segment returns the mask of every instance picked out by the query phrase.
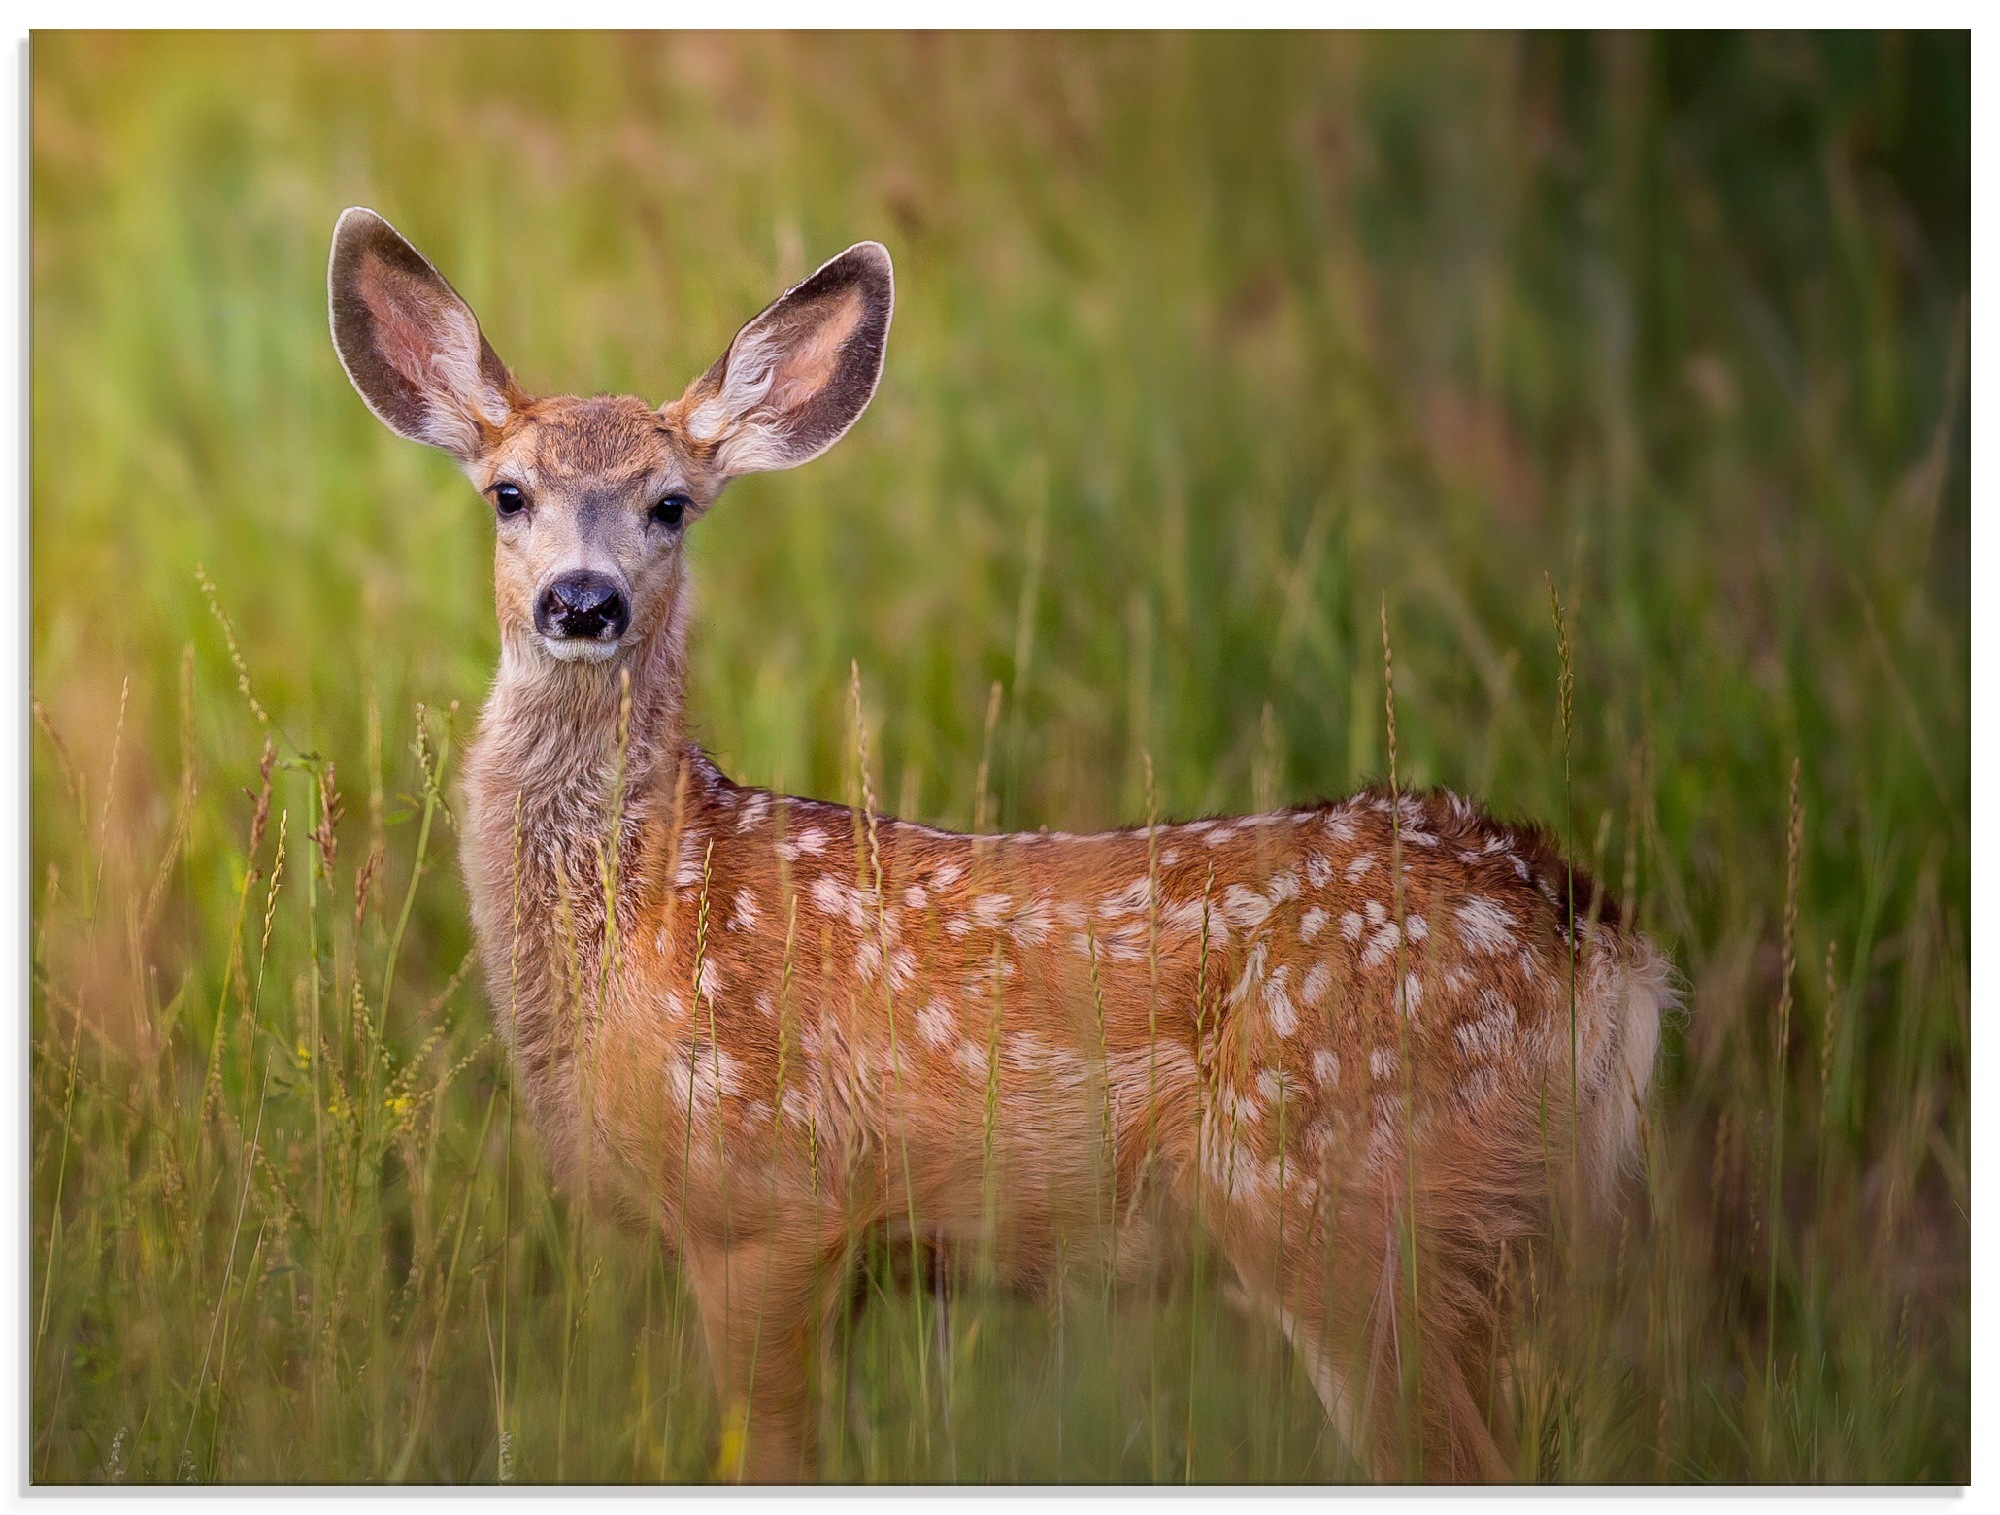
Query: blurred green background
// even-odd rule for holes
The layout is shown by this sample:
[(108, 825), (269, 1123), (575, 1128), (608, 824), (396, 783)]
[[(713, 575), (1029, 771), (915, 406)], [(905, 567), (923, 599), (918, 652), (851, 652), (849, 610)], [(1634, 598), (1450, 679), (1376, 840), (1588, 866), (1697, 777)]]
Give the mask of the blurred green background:
[[(1400, 772), (1561, 826), (1675, 956), (1690, 994), (1660, 1059), (1645, 1164), (1615, 1243), (1522, 1289), (1505, 1446), (1523, 1478), (1962, 1481), (1969, 1476), (1968, 500), (1969, 42), (1966, 36), (36, 36), (32, 41), (33, 1318), (33, 1473), (38, 1480), (706, 1478), (726, 1441), (671, 1263), (546, 1194), (488, 1031), (453, 861), (451, 744), (469, 731), (495, 661), (488, 514), (445, 458), (390, 436), (347, 387), (326, 335), (324, 259), (341, 207), (381, 210), (456, 283), (527, 390), (676, 394), (773, 293), (860, 237), (891, 247), (899, 295), (883, 388), (848, 440), (805, 470), (741, 482), (695, 533), (694, 729), (733, 777), (838, 799), (858, 791), (847, 673), (860, 666), (878, 794), (913, 818), (969, 827), (985, 755), (998, 824), (1076, 829), (1144, 818), (1146, 754), (1167, 816), (1334, 795), (1383, 770), (1382, 615), (1394, 640)], [(942, 1370), (920, 1374), (882, 1278), (823, 1432), (831, 1478), (1297, 1479), (1356, 1476), (1278, 1340), (1170, 1278), (1149, 1299), (966, 1303)], [(1552, 587), (1575, 646), (1575, 718), (1565, 767)], [(1798, 759), (1804, 846), (1787, 870), (1787, 780)], [(251, 840), (265, 735), (276, 753), (270, 819)]]

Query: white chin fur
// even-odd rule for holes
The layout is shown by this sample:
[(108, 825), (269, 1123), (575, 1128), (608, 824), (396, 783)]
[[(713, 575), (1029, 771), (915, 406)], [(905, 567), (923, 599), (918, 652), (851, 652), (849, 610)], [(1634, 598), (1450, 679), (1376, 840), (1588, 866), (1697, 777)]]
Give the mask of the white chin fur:
[(564, 662), (602, 662), (615, 656), (620, 644), (616, 641), (590, 641), (575, 639), (556, 639), (543, 636), (538, 638), (551, 657)]

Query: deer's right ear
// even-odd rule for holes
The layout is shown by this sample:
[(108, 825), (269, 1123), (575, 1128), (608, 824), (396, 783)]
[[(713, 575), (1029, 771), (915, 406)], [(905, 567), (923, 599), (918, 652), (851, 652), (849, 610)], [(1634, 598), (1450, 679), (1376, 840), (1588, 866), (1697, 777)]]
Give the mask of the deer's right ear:
[(377, 213), (358, 207), (346, 210), (336, 224), (329, 267), (330, 318), (334, 344), (351, 382), (376, 416), (399, 435), (446, 450), (467, 463), (486, 453), (522, 396), (507, 369), (484, 338), (472, 311), (437, 271)]

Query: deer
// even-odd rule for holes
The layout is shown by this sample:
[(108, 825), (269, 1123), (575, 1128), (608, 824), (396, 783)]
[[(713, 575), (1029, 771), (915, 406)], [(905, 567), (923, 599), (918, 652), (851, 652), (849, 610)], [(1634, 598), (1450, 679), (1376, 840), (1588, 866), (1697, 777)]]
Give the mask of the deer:
[(957, 834), (877, 812), (734, 783), (689, 736), (684, 698), (691, 599), (685, 542), (734, 477), (806, 464), (856, 425), (882, 376), (895, 293), (890, 254), (873, 240), (852, 245), (771, 302), (676, 399), (528, 395), (448, 281), (379, 214), (355, 207), (338, 218), (328, 267), (331, 337), (352, 386), (390, 431), (450, 454), (492, 511), (500, 663), (462, 767), (462, 870), (486, 986), (528, 1119), (555, 1185), (667, 1247), (696, 1303), (718, 1398), (743, 1433), (738, 1474), (754, 1481), (810, 1480), (818, 1471), (816, 1359), (850, 1290), (858, 1235), (982, 1263), (1001, 1284), (1035, 1291), (1082, 1254), (1129, 1278), (1198, 1233), (1241, 1303), (1282, 1332), (1343, 1444), (1376, 1476), (1491, 1481), (1511, 1476), (1492, 1429), (1488, 1370), (1502, 1341), (1496, 1270), (1547, 1229), (1561, 1169), (1600, 1212), (1631, 1168), (1674, 973), (1669, 960), (1539, 825), (1503, 823), (1454, 792), (1376, 785), (1333, 802), (1093, 833)]

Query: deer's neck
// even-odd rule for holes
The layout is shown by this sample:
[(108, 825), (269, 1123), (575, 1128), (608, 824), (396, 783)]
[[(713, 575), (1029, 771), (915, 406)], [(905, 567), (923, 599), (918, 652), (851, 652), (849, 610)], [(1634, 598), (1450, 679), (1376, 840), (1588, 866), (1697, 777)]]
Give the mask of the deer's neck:
[(662, 853), (676, 805), (714, 770), (682, 734), (684, 643), (676, 615), (627, 655), (603, 664), (557, 663), (529, 645), (506, 647), (477, 737), (466, 755), (463, 864), (495, 1013), (530, 1075), (556, 1055), (547, 1028), (567, 1021), (562, 1012), (578, 980), (596, 984), (600, 964), (608, 961), (608, 918), (627, 931), (662, 880)]
[(663, 634), (648, 640), (629, 655), (603, 664), (559, 663), (526, 647), (507, 647), (484, 713), (477, 742), (467, 758), (469, 780), (475, 772), (491, 786), (493, 796), (518, 806), (525, 840), (543, 848), (600, 839), (615, 810), (643, 812), (662, 788), (671, 794), (683, 760), (683, 650), (678, 637)]

